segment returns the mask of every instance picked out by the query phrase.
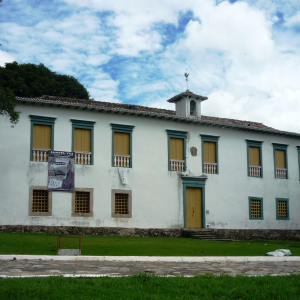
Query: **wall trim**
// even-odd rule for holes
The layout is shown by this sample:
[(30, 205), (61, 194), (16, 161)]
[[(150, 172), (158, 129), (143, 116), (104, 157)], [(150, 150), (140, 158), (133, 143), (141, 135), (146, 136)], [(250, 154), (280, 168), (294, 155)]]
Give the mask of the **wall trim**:
[(31, 123), (31, 127), (30, 132), (31, 132), (30, 137), (30, 161), (34, 160), (33, 159), (33, 129), (34, 125), (44, 125), (51, 126), (51, 150), (54, 150), (54, 126), (56, 118), (52, 117), (48, 117), (33, 115), (29, 115)]
[(72, 123), (72, 146), (71, 151), (74, 152), (74, 133), (76, 128), (81, 129), (86, 129), (91, 130), (91, 154), (90, 165), (93, 165), (94, 161), (94, 124), (97, 122), (90, 121), (78, 120), (74, 119), (70, 119)]
[[(219, 174), (219, 165), (218, 150), (218, 146), (219, 136), (215, 136), (209, 135), (200, 134), (201, 138), (201, 143), (202, 167), (202, 171), (204, 174), (204, 142), (212, 142), (216, 144), (216, 158), (215, 156), (217, 166), (216, 167), (216, 172), (215, 174)], [(214, 175), (213, 173), (209, 173), (209, 174)]]
[(130, 157), (129, 166), (131, 169), (133, 164), (132, 162), (133, 158), (132, 143), (132, 133), (135, 126), (131, 125), (127, 125), (111, 123), (112, 131), (112, 167), (116, 167), (114, 165), (114, 134), (115, 132), (128, 133), (129, 135), (130, 142), (129, 149)]
[[(183, 139), (183, 149), (184, 167), (184, 171), (186, 171), (186, 140), (187, 132), (183, 131), (172, 130), (166, 129), (168, 138), (167, 142), (168, 150), (168, 170), (171, 171), (171, 155), (170, 150), (171, 152), (170, 145), (170, 139), (173, 138)], [(174, 172), (173, 170), (172, 172)], [(178, 170), (177, 172), (179, 172)]]
[[(263, 178), (263, 170), (262, 153), (262, 143), (264, 143), (260, 141), (248, 140), (246, 138), (247, 148), (247, 173), (249, 177), (258, 178)], [(259, 148), (259, 155), (261, 171), (261, 175), (260, 177), (256, 176), (250, 176), (249, 159), (249, 147), (255, 147)]]

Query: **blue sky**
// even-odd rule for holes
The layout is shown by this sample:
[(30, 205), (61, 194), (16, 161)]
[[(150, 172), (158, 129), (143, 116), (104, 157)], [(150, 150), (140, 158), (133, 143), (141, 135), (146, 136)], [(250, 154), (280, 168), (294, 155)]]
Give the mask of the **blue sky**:
[(186, 87), (184, 73), (187, 68), (189, 73), (189, 89), (196, 93), (210, 98), (202, 104), (202, 113), (205, 115), (255, 121), (283, 130), (300, 132), (299, 114), (300, 110), (300, 0), (275, 1), (267, 0), (238, 1), (186, 0), (146, 0), (85, 0), (51, 0), (47, 1), (29, 0), (4, 0), (0, 5), (0, 65), (10, 62), (43, 64), (55, 72), (75, 76), (88, 90), (92, 98), (99, 101), (130, 103), (163, 108), (174, 109), (174, 105), (165, 101), (171, 97), (184, 91)]

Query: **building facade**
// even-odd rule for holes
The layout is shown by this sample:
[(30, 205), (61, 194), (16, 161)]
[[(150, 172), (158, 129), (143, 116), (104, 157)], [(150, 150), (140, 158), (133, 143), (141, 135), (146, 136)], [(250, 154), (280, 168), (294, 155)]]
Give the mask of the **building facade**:
[[(299, 134), (277, 130), (259, 123), (201, 116), (201, 102), (208, 99), (187, 91), (167, 100), (175, 104), (175, 111), (130, 105), (44, 96), (40, 98), (17, 98), (18, 108), (21, 112), (18, 124), (13, 128), (6, 118), (1, 118), (1, 143), (0, 176), (1, 198), (0, 225), (22, 225), (143, 228), (202, 228), (245, 229), (300, 229)], [(48, 191), (48, 150), (75, 152), (75, 193)]]

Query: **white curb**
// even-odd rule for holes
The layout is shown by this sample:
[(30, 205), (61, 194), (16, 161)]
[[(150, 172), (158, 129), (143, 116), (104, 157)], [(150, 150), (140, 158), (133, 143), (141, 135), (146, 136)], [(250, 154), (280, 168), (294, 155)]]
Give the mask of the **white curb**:
[(55, 255), (51, 256), (45, 255), (0, 255), (0, 261), (21, 260), (27, 260), (58, 261), (101, 261), (132, 262), (222, 262), (226, 261), (231, 262), (271, 262), (300, 261), (300, 256), (287, 256), (281, 257), (259, 256), (203, 256), (199, 257), (177, 256), (59, 256)]

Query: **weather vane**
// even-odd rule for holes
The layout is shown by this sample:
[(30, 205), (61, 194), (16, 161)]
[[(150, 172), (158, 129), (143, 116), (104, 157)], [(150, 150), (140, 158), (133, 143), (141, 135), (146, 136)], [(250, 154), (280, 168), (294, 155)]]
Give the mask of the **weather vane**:
[[(188, 79), (189, 73), (185, 72), (184, 75), (186, 77), (187, 87), (187, 91), (188, 89)], [(186, 70), (187, 72), (187, 69)]]

